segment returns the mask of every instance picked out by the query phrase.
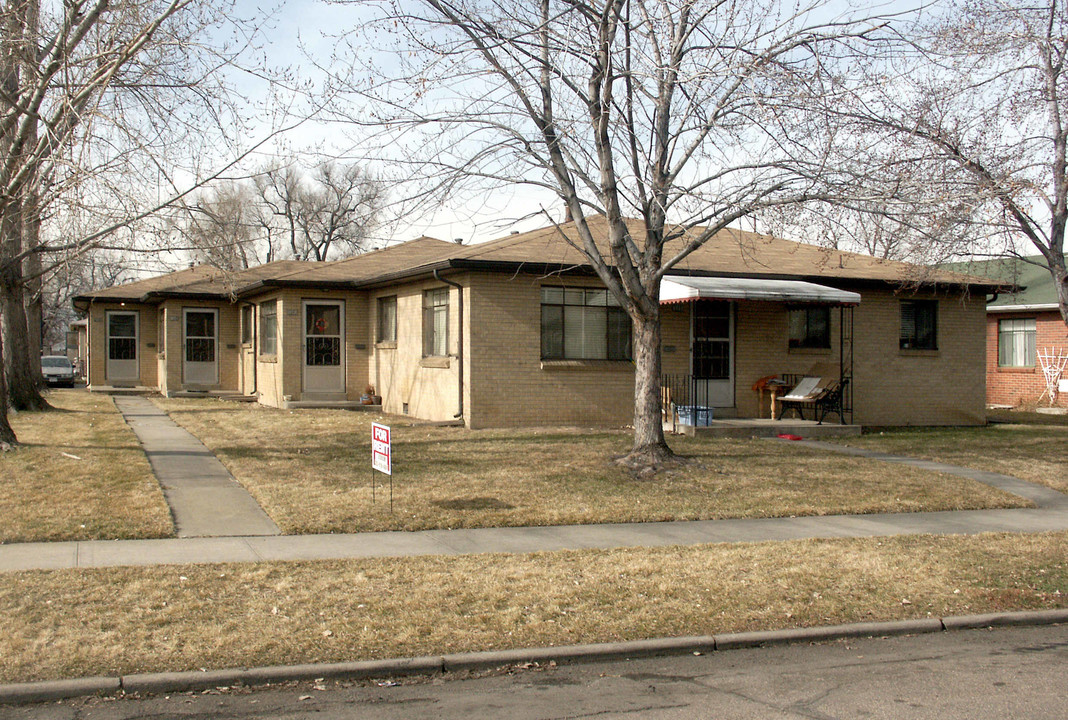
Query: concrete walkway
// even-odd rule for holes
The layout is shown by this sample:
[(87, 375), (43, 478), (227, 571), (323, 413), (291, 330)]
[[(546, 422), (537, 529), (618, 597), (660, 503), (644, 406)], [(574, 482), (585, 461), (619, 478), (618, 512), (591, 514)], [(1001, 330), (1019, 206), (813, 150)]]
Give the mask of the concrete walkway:
[[(211, 517), (200, 537), (191, 536), (188, 528), (199, 520), (192, 516), (179, 525), (186, 535), (173, 539), (0, 544), (0, 571), (196, 563), (310, 560), (491, 553), (514, 553), (574, 549), (598, 549), (825, 538), (866, 537), (918, 534), (974, 534), (984, 532), (1034, 532), (1068, 530), (1068, 495), (1009, 476), (815, 441), (803, 441), (802, 445), (962, 476), (1032, 500), (1034, 508), (780, 518), (474, 529), (289, 536), (281, 536), (268, 518), (253, 531), (239, 529), (239, 518), (263, 513), (236, 483), (201, 443), (176, 426), (165, 414), (144, 398), (116, 398), (116, 402), (141, 439), (177, 516), (200, 512)], [(194, 479), (186, 483), (172, 464), (177, 459), (190, 462), (187, 468), (196, 468)], [(203, 479), (211, 462), (220, 467), (225, 483), (214, 472), (211, 484)], [(187, 436), (176, 449), (176, 432)], [(247, 504), (241, 513), (234, 511), (239, 502)], [(207, 501), (194, 498), (206, 489)]]
[(140, 441), (170, 507), (179, 538), (280, 535), (280, 530), (244, 488), (238, 484), (216, 457), (195, 437), (177, 425), (167, 414), (146, 398), (139, 396), (115, 396), (115, 404)]

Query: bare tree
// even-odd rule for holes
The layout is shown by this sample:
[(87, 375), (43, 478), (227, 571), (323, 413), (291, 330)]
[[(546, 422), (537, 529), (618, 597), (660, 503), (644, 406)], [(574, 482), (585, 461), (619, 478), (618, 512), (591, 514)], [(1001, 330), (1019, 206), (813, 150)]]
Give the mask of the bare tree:
[[(16, 440), (6, 420), (9, 400), (23, 408), (47, 408), (39, 392), (38, 347), (30, 347), (24, 294), (36, 295), (35, 280), (53, 271), (56, 264), (99, 245), (170, 200), (148, 199), (140, 192), (148, 175), (165, 180), (175, 167), (163, 154), (190, 141), (219, 142), (221, 135), (209, 133), (208, 117), (221, 127), (228, 125), (221, 83), (207, 80), (228, 62), (227, 54), (216, 47), (210, 54), (200, 41), (205, 29), (225, 17), (225, 8), (198, 0), (66, 0), (62, 3), (43, 3), (39, 0), (8, 0), (0, 5), (0, 254), (0, 302), (4, 320), (0, 340), (0, 442)], [(76, 217), (93, 221), (73, 228), (62, 219)], [(187, 110), (192, 103), (209, 109), (195, 114)], [(178, 197), (189, 190), (174, 190)]]
[[(581, 240), (577, 247), (631, 317), (635, 370), (634, 446), (623, 462), (636, 467), (652, 467), (673, 456), (663, 437), (659, 384), (661, 366), (660, 279), (719, 231), (763, 209), (833, 196), (846, 186), (826, 164), (828, 137), (822, 124), (792, 109), (788, 100), (800, 93), (825, 92), (821, 53), (836, 44), (874, 30), (872, 22), (834, 16), (819, 3), (772, 7), (757, 1), (639, 0), (423, 0), (398, 10), (385, 6), (385, 22), (373, 26), (377, 47), (393, 32), (401, 52), (385, 66), (357, 76), (348, 89), (376, 104), (358, 108), (348, 121), (381, 128), (397, 162), (428, 168), (435, 184), (420, 198), (422, 202), (462, 188), (523, 184), (550, 192), (563, 202)], [(593, 213), (607, 218), (608, 238), (596, 238), (585, 219)], [(627, 217), (640, 219), (643, 231), (632, 234)]]
[(249, 186), (235, 181), (227, 181), (202, 191), (195, 202), (185, 207), (179, 229), (197, 259), (220, 269), (232, 272), (247, 268), (272, 259), (272, 254), (269, 246), (262, 261), (258, 249), (258, 198)]
[(293, 259), (323, 261), (333, 257), (346, 257), (366, 251), (370, 232), (376, 225), (383, 194), (382, 185), (356, 164), (344, 165), (329, 161), (317, 164), (310, 176), (293, 160), (266, 170), (256, 178), (256, 189), (261, 205), (261, 227), (273, 258), (287, 256)]
[(1068, 6), (1062, 2), (1023, 3), (1018, 0), (954, 0), (866, 60), (868, 76), (875, 80), (825, 108), (857, 143), (873, 150), (864, 156), (868, 182), (884, 184), (899, 201), (881, 208), (882, 217), (917, 231), (934, 255), (1032, 255), (1027, 246), (1037, 249), (1056, 286), (1061, 316), (1068, 324), (1068, 289), (1064, 237), (1068, 219)]
[(52, 271), (42, 274), (40, 286), (40, 305), (42, 309), (41, 327), (45, 345), (53, 345), (65, 339), (68, 326), (77, 317), (72, 305), (72, 298), (95, 289), (110, 287), (124, 280), (128, 270), (118, 258), (107, 252), (100, 250), (76, 255), (65, 262), (55, 263)]

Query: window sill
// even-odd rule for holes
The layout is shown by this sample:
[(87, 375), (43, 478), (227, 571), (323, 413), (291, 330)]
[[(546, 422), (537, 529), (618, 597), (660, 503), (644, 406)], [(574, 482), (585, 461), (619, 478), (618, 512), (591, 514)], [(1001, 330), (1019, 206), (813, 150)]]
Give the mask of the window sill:
[(277, 363), (278, 361), (276, 353), (271, 355), (261, 355), (257, 357), (258, 362), (265, 363)]
[(1021, 374), (1036, 374), (1036, 368), (1032, 366), (998, 366), (996, 370), (998, 373)]
[(380, 341), (375, 344), (375, 349), (397, 349), (397, 341)]
[(911, 348), (907, 349), (901, 348), (899, 351), (899, 355), (903, 357), (936, 357), (940, 356), (940, 351), (936, 349), (929, 349)]
[(420, 358), (420, 367), (431, 368), (449, 368), (451, 363), (451, 358), (444, 356), (432, 356)]
[(831, 348), (801, 347), (788, 347), (788, 354), (807, 355), (831, 355), (832, 353)]
[(557, 360), (541, 360), (541, 369), (549, 371), (590, 370), (629, 371), (633, 370), (633, 362), (626, 360), (609, 360), (579, 359)]

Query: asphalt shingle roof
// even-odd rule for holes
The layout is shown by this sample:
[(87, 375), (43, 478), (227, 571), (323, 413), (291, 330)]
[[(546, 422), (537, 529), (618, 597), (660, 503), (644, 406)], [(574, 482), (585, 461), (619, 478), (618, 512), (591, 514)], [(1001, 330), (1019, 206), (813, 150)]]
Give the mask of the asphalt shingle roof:
[(947, 265), (950, 269), (990, 278), (1004, 284), (1018, 286), (1015, 291), (1010, 290), (1000, 293), (996, 300), (988, 304), (988, 308), (1020, 306), (1056, 306), (1058, 301), (1052, 277), (1048, 269), (1043, 265), (1035, 264), (1046, 262), (1042, 256), (1037, 255), (1024, 258), (1001, 258), (990, 260), (975, 260)]
[[(426, 237), (338, 261), (316, 262), (278, 261), (231, 274), (205, 265), (86, 294), (78, 299), (114, 299), (133, 300), (172, 295), (219, 297), (254, 294), (269, 286), (289, 285), (339, 284), (366, 285), (392, 278), (429, 274), (435, 268), (462, 267), (508, 267), (512, 272), (525, 265), (563, 269), (589, 266), (579, 248), (579, 236), (575, 223), (568, 223), (466, 246)], [(743, 230), (730, 229), (721, 232), (674, 267), (673, 274), (689, 274), (752, 277), (861, 280), (895, 283), (924, 282), (991, 287), (996, 284), (986, 278), (945, 269), (919, 266), (794, 242)], [(587, 220), (599, 248), (607, 249), (607, 221), (599, 215)], [(664, 256), (666, 260), (679, 251), (688, 238), (682, 237), (668, 243)], [(627, 222), (633, 237), (641, 237), (644, 231), (641, 221), (631, 220)]]

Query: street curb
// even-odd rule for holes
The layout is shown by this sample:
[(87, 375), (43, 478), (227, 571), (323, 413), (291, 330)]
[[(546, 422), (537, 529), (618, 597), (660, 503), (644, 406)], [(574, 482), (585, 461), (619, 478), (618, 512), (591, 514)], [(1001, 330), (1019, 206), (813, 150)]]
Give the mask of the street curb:
[(321, 679), (350, 680), (425, 675), (493, 669), (516, 665), (605, 661), (685, 654), (707, 654), (718, 651), (805, 642), (814, 642), (863, 637), (882, 637), (1008, 626), (1035, 626), (1068, 623), (1068, 608), (1043, 611), (1027, 611), (898, 621), (858, 623), (820, 627), (667, 638), (622, 642), (479, 652), (367, 661), (239, 668), (205, 671), (149, 673), (112, 677), (97, 677), (0, 685), (0, 705), (17, 705), (116, 693), (162, 693)]

